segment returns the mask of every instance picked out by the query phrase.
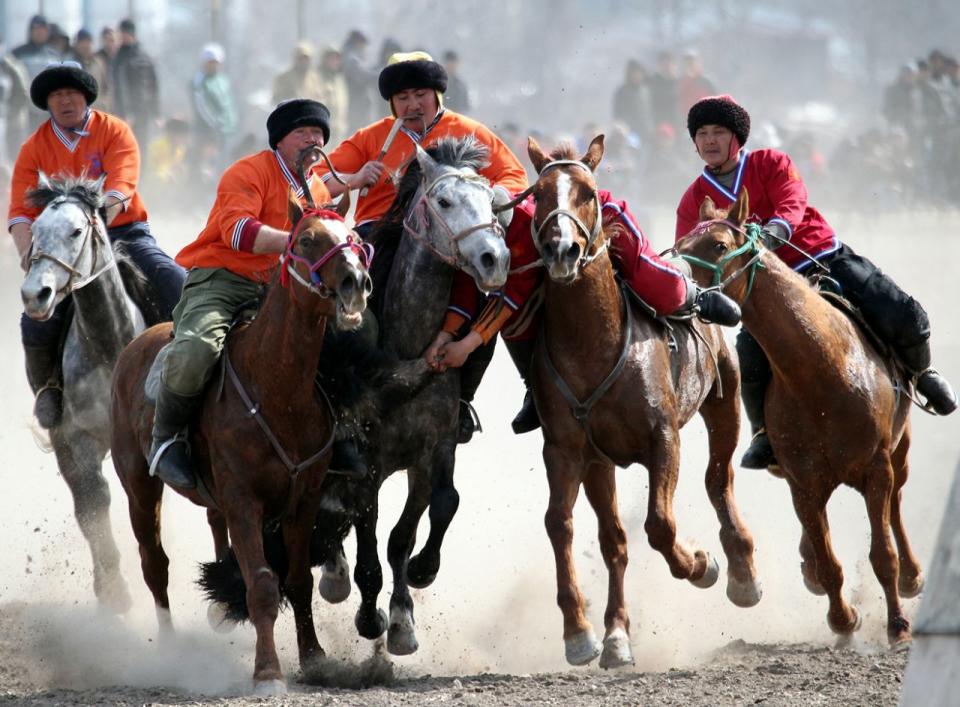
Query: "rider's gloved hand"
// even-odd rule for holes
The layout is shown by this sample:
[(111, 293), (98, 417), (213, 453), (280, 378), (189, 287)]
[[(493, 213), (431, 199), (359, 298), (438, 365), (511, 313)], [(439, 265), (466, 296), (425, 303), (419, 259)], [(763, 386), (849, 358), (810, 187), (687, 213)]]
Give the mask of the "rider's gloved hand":
[(789, 234), (786, 228), (782, 224), (776, 223), (768, 223), (761, 228), (761, 239), (765, 247), (770, 250), (775, 250), (781, 246), (789, 239)]

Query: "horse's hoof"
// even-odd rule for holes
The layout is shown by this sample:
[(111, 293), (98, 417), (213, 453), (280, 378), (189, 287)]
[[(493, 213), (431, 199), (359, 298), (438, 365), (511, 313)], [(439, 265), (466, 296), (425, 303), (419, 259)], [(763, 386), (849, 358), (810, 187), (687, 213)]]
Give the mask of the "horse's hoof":
[(853, 622), (849, 626), (839, 627), (832, 622), (828, 612), (828, 623), (832, 631), (840, 636), (838, 646), (842, 647), (841, 643), (845, 641), (848, 643), (852, 639), (852, 635), (861, 628), (862, 622), (862, 617), (860, 613), (855, 607), (851, 606), (850, 608), (853, 615)]
[(588, 629), (571, 637), (564, 639), (566, 659), (569, 664), (576, 666), (583, 666), (588, 664), (598, 657), (601, 653), (602, 647), (595, 634), (592, 629)]
[(435, 580), (439, 570), (439, 560), (429, 566), (426, 566), (422, 553), (409, 559), (406, 569), (406, 577), (408, 586), (419, 589), (425, 588), (431, 585)]
[(898, 637), (890, 639), (890, 648), (891, 652), (903, 652), (909, 650), (912, 645), (912, 636), (908, 631), (906, 634)]
[(208, 623), (213, 630), (218, 633), (225, 634), (234, 630), (236, 626), (234, 622), (227, 618), (227, 608), (225, 604), (220, 602), (210, 602), (207, 609), (207, 617)]
[(759, 580), (745, 582), (741, 582), (735, 579), (732, 575), (728, 575), (728, 582), (726, 592), (728, 599), (735, 605), (742, 608), (747, 608), (752, 607), (759, 603), (763, 593), (762, 584)]
[(284, 695), (288, 692), (286, 683), (281, 679), (266, 680), (254, 681), (254, 687), (253, 691), (256, 696), (265, 696)]
[(400, 656), (412, 654), (418, 650), (419, 645), (415, 635), (413, 618), (410, 612), (399, 608), (392, 608), (390, 615), (390, 620), (387, 635), (387, 649), (390, 654)]
[(383, 610), (377, 609), (373, 619), (371, 621), (360, 609), (355, 616), (355, 626), (360, 636), (371, 641), (378, 638), (387, 630), (388, 624), (387, 616)]
[(922, 574), (918, 574), (918, 575), (913, 582), (905, 582), (902, 574), (898, 583), (898, 590), (901, 598), (916, 598), (922, 591), (926, 580)]
[(333, 604), (345, 601), (350, 595), (352, 586), (349, 574), (349, 566), (343, 556), (339, 556), (336, 560), (323, 564), (322, 575), (318, 585), (319, 594), (326, 601)]
[(718, 580), (720, 571), (719, 564), (714, 556), (708, 554), (707, 566), (702, 577), (696, 580), (692, 579), (689, 581), (696, 587), (705, 589), (712, 587)]
[(132, 599), (129, 592), (127, 584), (122, 576), (118, 575), (115, 579), (107, 583), (97, 594), (98, 599), (103, 606), (113, 613), (119, 615), (126, 614), (132, 606)]
[(600, 656), (599, 667), (603, 669), (613, 669), (635, 664), (631, 648), (629, 636), (622, 628), (616, 628), (609, 636), (604, 639), (602, 652)]

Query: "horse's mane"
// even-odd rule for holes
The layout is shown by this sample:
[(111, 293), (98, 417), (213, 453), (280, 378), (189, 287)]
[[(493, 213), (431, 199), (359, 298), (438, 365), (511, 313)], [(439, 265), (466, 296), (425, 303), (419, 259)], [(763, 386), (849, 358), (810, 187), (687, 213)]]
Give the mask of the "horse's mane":
[(28, 191), (27, 196), (28, 201), (37, 208), (44, 208), (57, 198), (66, 197), (76, 199), (89, 208), (92, 213), (103, 207), (104, 197), (98, 179), (89, 179), (84, 173), (76, 177), (65, 175), (59, 175), (48, 180), (45, 185), (40, 185)]
[(564, 141), (559, 144), (550, 152), (549, 156), (551, 160), (559, 160), (563, 159), (576, 160), (580, 160), (580, 155), (578, 155), (575, 147), (572, 143)]
[(169, 318), (164, 315), (157, 293), (146, 276), (134, 262), (129, 255), (126, 246), (121, 239), (113, 243), (113, 251), (119, 273), (125, 289), (128, 295), (141, 311), (148, 327)]

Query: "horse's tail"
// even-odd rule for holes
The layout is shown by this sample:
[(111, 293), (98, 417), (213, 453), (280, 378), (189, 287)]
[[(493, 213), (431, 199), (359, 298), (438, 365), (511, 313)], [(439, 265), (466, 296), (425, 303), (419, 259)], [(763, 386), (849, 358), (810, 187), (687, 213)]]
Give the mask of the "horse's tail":
[(163, 309), (158, 294), (145, 275), (130, 257), (126, 245), (119, 239), (113, 245), (114, 254), (120, 276), (127, 294), (140, 310), (148, 327), (163, 321), (168, 321), (170, 317)]

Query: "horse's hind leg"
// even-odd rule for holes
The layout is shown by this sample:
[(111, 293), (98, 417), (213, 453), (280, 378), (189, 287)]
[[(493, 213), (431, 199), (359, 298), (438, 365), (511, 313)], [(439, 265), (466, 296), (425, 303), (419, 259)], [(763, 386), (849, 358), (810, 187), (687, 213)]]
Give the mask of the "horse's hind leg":
[(908, 425), (892, 457), (894, 480), (890, 506), (890, 521), (893, 534), (897, 546), (899, 561), (899, 576), (898, 589), (901, 597), (910, 598), (917, 596), (923, 588), (924, 580), (920, 565), (912, 550), (905, 531), (901, 511), (902, 491), (909, 474), (908, 454), (911, 438), (910, 429)]
[(543, 453), (550, 490), (549, 504), (544, 519), (546, 530), (554, 551), (557, 577), (557, 603), (563, 615), (564, 625), (563, 635), (567, 662), (573, 665), (587, 665), (601, 653), (601, 647), (585, 614), (585, 602), (578, 585), (572, 554), (573, 532), (573, 519), (572, 514), (581, 483), (581, 471), (558, 446), (547, 443), (544, 447)]
[(731, 460), (736, 448), (739, 432), (739, 401), (736, 392), (736, 375), (726, 375), (724, 382), (725, 398), (715, 398), (715, 391), (702, 406), (700, 412), (706, 425), (709, 443), (709, 459), (705, 477), (705, 483), (708, 495), (720, 523), (719, 537), (728, 562), (728, 574), (727, 595), (731, 602), (740, 607), (756, 606), (762, 595), (762, 590), (753, 560), (754, 544), (752, 536), (741, 519), (734, 495), (734, 470)]
[(903, 614), (897, 587), (899, 571), (897, 555), (890, 532), (890, 509), (892, 492), (894, 484), (894, 472), (889, 458), (885, 455), (868, 472), (867, 483), (864, 495), (871, 527), (871, 540), (870, 559), (874, 572), (884, 591), (888, 612), (887, 632), (890, 643), (895, 646), (910, 640), (910, 626)]
[(390, 607), (387, 648), (390, 653), (396, 655), (409, 655), (416, 651), (419, 645), (415, 635), (414, 622), (413, 602), (407, 583), (406, 568), (416, 537), (417, 526), (429, 502), (430, 494), (429, 474), (426, 468), (420, 466), (408, 468), (408, 496), (399, 520), (391, 532), (388, 541), (388, 560), (391, 566), (393, 578), (393, 592), (390, 602)]
[(454, 474), (455, 454), (454, 449), (442, 444), (437, 451), (431, 477), (431, 492), (429, 508), (430, 530), (427, 540), (420, 552), (409, 560), (406, 571), (407, 581), (410, 586), (421, 588), (429, 586), (435, 579), (439, 571), (440, 561), (440, 551), (445, 534), (459, 506), (459, 495), (454, 486), (453, 478)]
[(648, 513), (645, 526), (649, 544), (664, 556), (674, 577), (688, 580), (696, 586), (703, 588), (711, 587), (718, 580), (719, 570), (718, 563), (703, 550), (691, 551), (677, 539), (676, 524), (673, 512), (673, 502), (679, 471), (679, 436), (676, 428), (663, 428), (660, 433), (666, 438), (653, 452), (649, 465), (650, 489), (648, 503)]
[(110, 493), (108, 484), (102, 473), (102, 463), (107, 451), (106, 447), (85, 431), (75, 429), (68, 431), (61, 427), (50, 431), (50, 436), (60, 471), (72, 494), (77, 522), (90, 548), (92, 558), (94, 581), (94, 591), (100, 602), (111, 610), (118, 613), (126, 612), (131, 607), (131, 600), (126, 583), (120, 571), (120, 556), (114, 539), (109, 515)]
[(809, 542), (816, 560), (817, 581), (829, 598), (828, 623), (832, 630), (841, 635), (849, 635), (860, 626), (861, 619), (858, 612), (845, 601), (842, 595), (843, 571), (832, 549), (829, 534), (829, 527), (826, 515), (826, 503), (830, 493), (816, 493), (810, 489), (802, 488), (790, 481), (791, 494), (795, 510)]
[(608, 599), (604, 617), (605, 636), (599, 664), (601, 668), (615, 668), (634, 663), (629, 634), (630, 623), (625, 604), (624, 587), (624, 576), (628, 560), (627, 538), (619, 516), (614, 465), (593, 466), (584, 479), (583, 484), (586, 495), (597, 516), (598, 522), (598, 535), (601, 552), (608, 570)]

